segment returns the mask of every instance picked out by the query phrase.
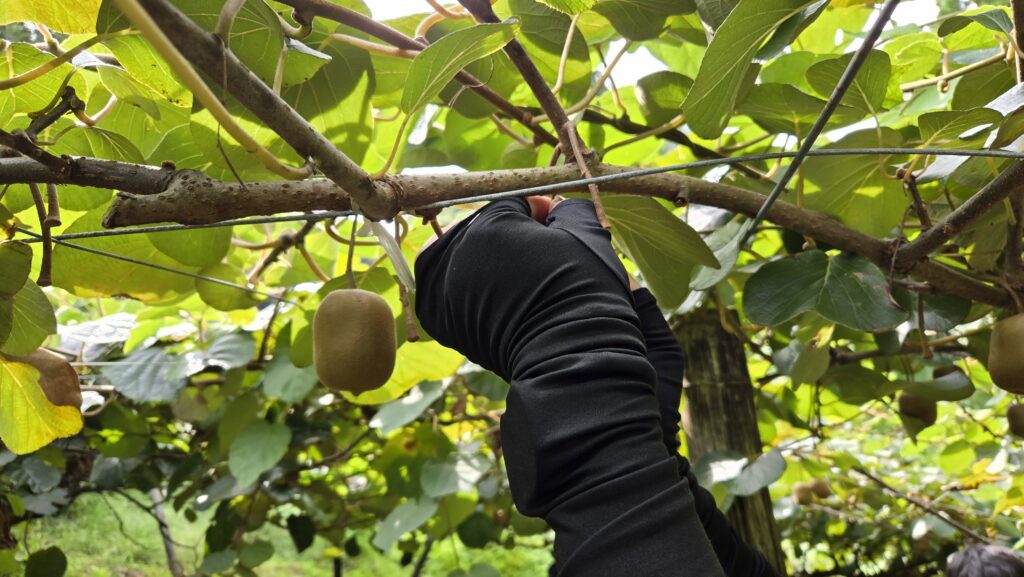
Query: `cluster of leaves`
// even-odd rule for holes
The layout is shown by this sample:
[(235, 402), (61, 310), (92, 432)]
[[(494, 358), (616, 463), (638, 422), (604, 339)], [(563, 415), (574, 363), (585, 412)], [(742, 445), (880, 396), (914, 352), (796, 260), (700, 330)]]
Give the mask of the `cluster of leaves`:
[[(238, 226), (87, 239), (75, 243), (164, 267), (159, 270), (58, 244), (52, 253), (53, 290), (36, 286), (43, 251), (16, 240), (0, 244), (0, 433), (7, 450), (0, 454), (0, 573), (61, 574), (64, 555), (48, 548), (24, 559), (15, 552), (12, 525), (58, 512), (82, 492), (158, 488), (187, 516), (213, 510), (201, 573), (250, 575), (274, 550), (251, 534), (265, 523), (286, 527), (301, 551), (317, 536), (333, 544), (332, 555), (358, 556), (354, 532), (372, 531), (374, 545), (411, 561), (427, 539), (454, 538), (473, 548), (547, 534), (544, 524), (514, 511), (502, 467), (497, 425), (507, 385), (421, 334), (412, 342), (392, 264), (353, 218), (330, 232), (311, 228), (296, 238), (295, 225)], [(946, 516), (1009, 544), (1023, 539), (1024, 478), (1020, 448), (1003, 431), (1008, 395), (993, 387), (985, 369), (989, 328), (998, 311), (957, 297), (915, 292), (862, 256), (842, 254), (789, 231), (765, 228), (741, 251), (745, 218), (706, 207), (680, 209), (650, 198), (613, 196), (605, 200), (617, 248), (670, 312), (682, 314), (697, 306), (736, 307), (750, 344), (762, 439), (776, 449), (744, 468), (744, 455), (708, 455), (697, 467), (723, 504), (771, 485), (788, 555), (796, 570), (866, 572), (937, 560), (963, 539)], [(412, 60), (366, 47), (367, 33), (317, 17), (308, 36), (292, 37), (289, 8), (273, 2), (245, 1), (226, 41), (232, 52), (317, 129), (369, 172), (385, 167), (397, 143), (397, 169), (456, 166), (470, 171), (545, 166), (553, 151), (452, 78), (462, 66), (507, 101), (538, 114), (535, 98), (500, 48), (514, 35), (576, 120), (585, 142), (611, 164), (658, 166), (717, 155), (794, 149), (823, 108), (875, 7), (864, 0), (499, 0), (494, 8), (506, 23), (479, 27), (467, 19), (442, 19), (423, 33), (432, 46)], [(225, 181), (267, 181), (279, 178), (226, 134), (110, 1), (8, 0), (0, 19), (46, 25), (11, 24), (2, 29), (6, 63), (0, 77), (0, 127), (25, 128), (71, 87), (84, 103), (88, 123), (62, 116), (37, 136), (48, 152), (198, 170)], [(941, 21), (887, 30), (834, 116), (826, 148), (885, 147), (1020, 148), (1024, 100), (1005, 46), (1012, 46), (1009, 9), (943, 1)], [(793, 187), (792, 202), (873, 237), (911, 236), (920, 225), (896, 170), (912, 171), (928, 212), (936, 221), (969, 198), (1005, 166), (1007, 161), (861, 155), (809, 158)], [(356, 397), (326, 393), (311, 370), (311, 317), (324, 293), (347, 286), (350, 269), (358, 285), (389, 300), (400, 336), (397, 371), (385, 387)], [(1010, 211), (1000, 205), (961, 234), (939, 258), (949, 266), (986, 279), (1002, 274)], [(52, 396), (39, 369), (18, 359), (45, 345), (75, 360), (85, 383), (84, 418)], [(111, 189), (60, 186), (62, 221), (53, 234), (97, 231), (114, 197)], [(661, 67), (629, 86), (596, 85), (613, 52), (627, 48)], [(0, 226), (39, 228), (30, 187), (15, 183), (1, 195)], [(239, 124), (272, 153), (296, 166), (304, 161), (233, 98), (221, 95)], [(750, 162), (742, 169), (690, 172), (749, 190), (768, 192), (777, 164)], [(896, 414), (893, 395), (903, 389), (942, 403), (933, 427)], [(807, 508), (796, 508), (787, 493), (794, 482), (830, 478), (837, 495)], [(215, 28), (221, 2), (176, 0), (174, 4), (207, 30)], [(397, 227), (407, 261), (432, 233), (430, 227), (409, 223)], [(17, 79), (85, 41), (89, 49), (24, 83)], [(411, 37), (428, 15), (419, 13), (387, 23)], [(358, 238), (351, 261), (337, 239)], [(901, 493), (931, 503), (929, 511), (910, 506)], [(282, 301), (255, 296), (245, 285), (281, 295)], [(336, 2), (369, 16), (361, 0)], [(487, 566), (473, 566), (469, 575), (493, 575)], [(963, 372), (942, 375), (955, 362)]]

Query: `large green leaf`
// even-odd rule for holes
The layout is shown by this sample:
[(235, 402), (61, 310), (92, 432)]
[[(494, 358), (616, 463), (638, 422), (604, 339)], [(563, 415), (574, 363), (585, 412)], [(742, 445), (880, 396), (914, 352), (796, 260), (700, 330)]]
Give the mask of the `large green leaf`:
[(682, 113), (681, 106), (693, 83), (692, 79), (680, 74), (669, 71), (659, 71), (640, 78), (636, 85), (636, 97), (642, 112), (648, 124), (655, 126), (666, 123)]
[(893, 328), (906, 320), (908, 314), (895, 304), (888, 293), (885, 275), (873, 263), (862, 257), (845, 255), (831, 256), (821, 251), (813, 250), (800, 253), (794, 257), (778, 260), (764, 265), (747, 281), (743, 295), (744, 313), (755, 323), (766, 325), (779, 324), (809, 310), (814, 310), (826, 318), (856, 330), (875, 331)]
[(918, 122), (921, 133), (922, 147), (961, 147), (965, 144), (961, 137), (965, 132), (975, 136), (989, 132), (977, 130), (982, 127), (991, 127), (998, 124), (1002, 119), (1002, 115), (994, 110), (987, 108), (975, 108), (967, 111), (940, 111), (923, 114), (919, 117)]
[(27, 355), (40, 346), (48, 336), (56, 332), (57, 324), (53, 308), (43, 291), (29, 278), (11, 301), (12, 309), (11, 330), (5, 341), (0, 332), (0, 352), (10, 355)]
[[(53, 254), (53, 281), (55, 285), (81, 297), (127, 295), (145, 302), (157, 302), (169, 300), (192, 291), (194, 286), (190, 277), (81, 251), (67, 246), (57, 245)], [(160, 252), (143, 234), (79, 240), (75, 244), (187, 272), (195, 272), (196, 268), (186, 267)], [(102, 230), (103, 209), (99, 208), (86, 213), (65, 230), (70, 233)]]
[(598, 0), (593, 9), (609, 20), (617, 31), (625, 37), (634, 40), (648, 40), (659, 36), (665, 28), (667, 18), (671, 16), (693, 12), (697, 8), (692, 0)]
[(948, 401), (955, 402), (969, 398), (974, 392), (975, 388), (970, 380), (963, 372), (954, 371), (931, 381), (908, 383), (904, 389), (918, 397), (938, 401)]
[(601, 197), (607, 214), (612, 224), (613, 237), (616, 243), (638, 267), (651, 290), (664, 308), (674, 308), (680, 305), (689, 292), (690, 274), (696, 264), (716, 268), (721, 266), (714, 254), (697, 232), (651, 198), (619, 195)]
[[(521, 20), (520, 41), (549, 85), (554, 85), (558, 77), (562, 54), (571, 22), (569, 17), (534, 0), (509, 0), (510, 12)], [(564, 79), (562, 89), (558, 95), (560, 100), (567, 103), (574, 102), (582, 97), (590, 87), (592, 82), (592, 70), (588, 43), (578, 28), (573, 35), (564, 69)], [(525, 101), (512, 100), (517, 103), (535, 105), (535, 98), (530, 94)], [(518, 72), (513, 72), (513, 76), (518, 76)], [(602, 21), (606, 27), (608, 22)]]
[(778, 448), (757, 457), (753, 462), (746, 465), (740, 473), (730, 482), (730, 492), (738, 496), (750, 496), (769, 486), (781, 477), (786, 468), (786, 462)]
[(813, 0), (742, 0), (718, 30), (701, 63), (700, 70), (683, 106), (690, 127), (700, 136), (706, 138), (717, 138), (726, 126), (752, 64), (753, 56), (775, 28), (811, 4)]
[(968, 11), (961, 15), (954, 16), (943, 21), (938, 29), (938, 36), (947, 36), (964, 28), (973, 23), (977, 23), (986, 28), (1009, 35), (1013, 30), (1013, 22), (1010, 17), (1007, 9), (1003, 8), (990, 9), (986, 8), (981, 8), (974, 10)]
[[(883, 111), (883, 104), (887, 91), (892, 69), (889, 55), (879, 50), (872, 50), (862, 65), (849, 88), (841, 100), (841, 104), (860, 110), (868, 114), (874, 114)], [(853, 58), (854, 54), (850, 53), (839, 57), (821, 61), (811, 66), (805, 74), (809, 83), (819, 95), (826, 98), (830, 96)]]
[(231, 246), (232, 227), (218, 227), (207, 229), (147, 233), (148, 238), (157, 249), (184, 265), (192, 267), (206, 267), (220, 262), (227, 254)]
[(499, 50), (514, 37), (519, 27), (518, 21), (493, 24), (483, 24), (455, 31), (443, 37), (419, 53), (414, 59), (407, 78), (401, 102), (401, 110), (408, 114), (417, 110), (437, 96), (462, 68)]
[[(134, 164), (141, 164), (144, 159), (137, 147), (126, 137), (117, 133), (94, 127), (76, 127), (63, 134), (57, 142), (48, 149), (53, 153), (116, 160)], [(112, 190), (92, 187), (66, 185), (59, 188), (61, 207), (73, 210), (87, 210), (102, 205), (111, 198)]]
[(67, 571), (68, 561), (64, 552), (57, 546), (52, 546), (45, 549), (34, 551), (27, 560), (25, 570), (25, 577), (63, 577)]
[(384, 520), (378, 523), (377, 532), (372, 541), (373, 545), (382, 551), (386, 551), (405, 534), (418, 528), (431, 518), (437, 510), (438, 502), (432, 499), (425, 498), (417, 500), (409, 500), (395, 508)]
[(702, 21), (714, 31), (721, 26), (740, 0), (695, 0), (697, 11)]
[[(900, 157), (893, 157), (862, 155), (808, 158), (803, 166), (806, 183), (803, 207), (829, 215), (862, 232), (879, 237), (889, 234), (900, 222), (907, 203), (905, 193), (899, 180), (889, 177), (887, 165), (897, 162)], [(865, 130), (849, 134), (839, 141), (824, 148), (830, 149), (864, 147), (886, 147), (901, 146), (903, 142), (901, 134), (887, 128)]]
[[(806, 135), (810, 128), (821, 114), (826, 102), (804, 93), (790, 84), (777, 84), (763, 83), (753, 87), (736, 111), (748, 116), (767, 131), (774, 133), (791, 134), (801, 138)], [(833, 115), (834, 124), (846, 124), (862, 117), (861, 113), (847, 106), (840, 106)]]
[[(195, 283), (197, 292), (204, 303), (218, 310), (227, 311), (251, 308), (259, 302), (250, 291), (206, 280), (197, 279)], [(200, 275), (233, 283), (242, 287), (246, 286), (247, 282), (244, 272), (238, 267), (224, 263), (218, 263), (200, 270)]]
[(544, 4), (569, 15), (575, 15), (590, 9), (594, 4), (596, 0), (539, 0)]
[(67, 34), (86, 34), (94, 31), (97, 15), (102, 0), (4, 0), (3, 8), (0, 12), (0, 24), (6, 24), (12, 22), (37, 22), (46, 26), (56, 32)]
[(115, 364), (104, 368), (101, 373), (114, 387), (119, 393), (130, 399), (137, 401), (171, 401), (177, 398), (179, 392), (185, 385), (188, 372), (188, 360), (181, 355), (167, 353), (162, 347), (156, 346), (148, 348), (136, 350)]
[(382, 434), (386, 434), (411, 422), (421, 415), (427, 408), (443, 395), (445, 389), (440, 381), (425, 381), (411, 389), (407, 395), (384, 405), (369, 423), (370, 427), (379, 429)]
[(235, 438), (230, 447), (228, 462), (231, 473), (238, 481), (239, 486), (248, 486), (255, 482), (261, 474), (273, 467), (286, 454), (292, 435), (291, 429), (281, 423), (269, 423), (261, 418), (253, 421)]
[(32, 251), (29, 245), (18, 241), (1, 241), (0, 246), (0, 298), (10, 298), (19, 292), (27, 279), (31, 269), (32, 259)]

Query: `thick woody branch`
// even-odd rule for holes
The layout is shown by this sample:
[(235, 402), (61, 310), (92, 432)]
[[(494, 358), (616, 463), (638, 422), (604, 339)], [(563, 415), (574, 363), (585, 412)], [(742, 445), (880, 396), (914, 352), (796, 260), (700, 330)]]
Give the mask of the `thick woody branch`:
[[(361, 31), (401, 49), (416, 51), (422, 51), (427, 45), (419, 40), (410, 37), (391, 27), (342, 6), (322, 0), (280, 0), (282, 4), (290, 6), (305, 15), (325, 18)], [(531, 121), (532, 116), (526, 111), (514, 105), (488, 87), (484, 82), (465, 71), (460, 71), (456, 77), (458, 81), (493, 105), (499, 110), (529, 128), (539, 142), (554, 145), (558, 143), (557, 139), (541, 127), (534, 125)]]
[(929, 254), (942, 246), (948, 241), (965, 230), (968, 226), (987, 213), (1014, 192), (1024, 186), (1024, 161), (1016, 161), (977, 193), (933, 227), (923, 232), (911, 242), (899, 249), (896, 255), (896, 269), (904, 271), (927, 258)]
[[(0, 184), (31, 182), (86, 185), (122, 191), (103, 221), (106, 227), (119, 227), (164, 222), (201, 224), (251, 216), (320, 210), (345, 210), (351, 207), (347, 192), (326, 179), (283, 182), (232, 183), (216, 180), (196, 171), (149, 167), (113, 161), (77, 158), (74, 176), (55, 174), (42, 165), (27, 158), (0, 158)], [(483, 195), (569, 181), (578, 177), (575, 165), (453, 174), (395, 175), (395, 183), (404, 190), (403, 204), (394, 210), (410, 210), (439, 201), (465, 199)], [(758, 193), (679, 174), (665, 173), (604, 183), (605, 191), (660, 197), (671, 201), (710, 205), (750, 216), (755, 215), (766, 197)], [(778, 225), (842, 250), (867, 257), (886, 270), (893, 256), (893, 244), (851, 229), (822, 214), (780, 201), (770, 211), (767, 218)], [(1002, 289), (984, 283), (950, 267), (928, 260), (916, 261), (906, 272), (929, 284), (935, 291), (1001, 307), (1011, 306), (1010, 296)], [(630, 171), (628, 167), (601, 164), (593, 167), (597, 176)], [(575, 191), (586, 191), (581, 185)]]
[(212, 81), (222, 85), (225, 89), (301, 155), (314, 160), (318, 169), (328, 178), (350, 193), (362, 211), (372, 217), (380, 217), (393, 210), (397, 201), (396, 195), (386, 183), (372, 181), (367, 173), (338, 149), (237, 59), (214, 34), (205, 31), (166, 0), (139, 0), (184, 57)]

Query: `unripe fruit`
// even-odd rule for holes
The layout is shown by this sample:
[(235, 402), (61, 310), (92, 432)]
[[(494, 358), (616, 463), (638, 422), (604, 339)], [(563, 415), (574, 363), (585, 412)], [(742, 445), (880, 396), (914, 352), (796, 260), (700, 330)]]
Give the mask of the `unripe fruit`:
[(1009, 392), (1017, 394), (1024, 394), (1024, 314), (1019, 314), (997, 322), (992, 331), (988, 363), (988, 369), (994, 383), (999, 387)]
[(389, 379), (394, 368), (396, 352), (396, 342), (394, 318), (387, 302), (377, 294), (359, 289), (333, 291), (323, 299), (314, 317), (313, 328), (314, 362), (318, 378), (327, 387), (357, 394), (383, 386)]
[(905, 416), (916, 418), (921, 421), (927, 426), (934, 424), (937, 418), (937, 403), (932, 400), (917, 396), (906, 391), (901, 393), (898, 400), (899, 412)]
[(814, 493), (811, 483), (799, 482), (793, 485), (792, 490), (792, 498), (798, 505), (805, 506), (811, 504), (814, 497)]
[(815, 479), (811, 484), (811, 489), (815, 496), (820, 499), (826, 499), (834, 494), (833, 493), (829, 481), (825, 479)]
[(1009, 431), (1014, 435), (1018, 437), (1024, 437), (1024, 404), (1014, 404), (1007, 409), (1007, 419), (1009, 427)]

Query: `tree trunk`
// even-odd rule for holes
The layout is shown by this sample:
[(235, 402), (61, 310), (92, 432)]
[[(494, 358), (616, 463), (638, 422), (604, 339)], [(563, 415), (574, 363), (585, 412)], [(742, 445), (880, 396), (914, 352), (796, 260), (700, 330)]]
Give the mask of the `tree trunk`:
[[(744, 347), (741, 341), (722, 327), (717, 309), (703, 309), (685, 316), (676, 334), (688, 359), (684, 383), (685, 407), (683, 414), (683, 423), (690, 459), (695, 462), (705, 455), (720, 451), (735, 451), (752, 458), (761, 453), (762, 445), (758, 430), (752, 383), (749, 375)], [(763, 553), (766, 558), (781, 574), (785, 575), (785, 558), (780, 545), (781, 540), (773, 515), (772, 503), (767, 488), (754, 495), (735, 499), (726, 516), (742, 539)]]

